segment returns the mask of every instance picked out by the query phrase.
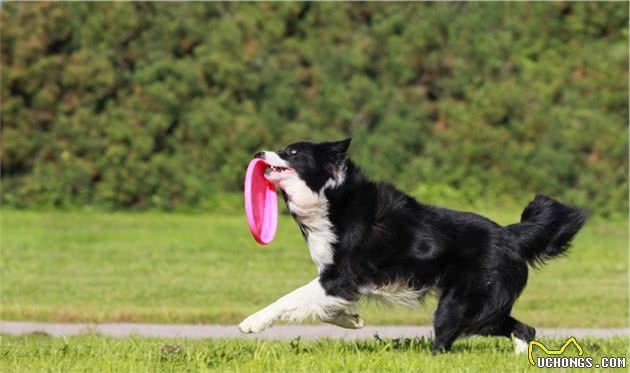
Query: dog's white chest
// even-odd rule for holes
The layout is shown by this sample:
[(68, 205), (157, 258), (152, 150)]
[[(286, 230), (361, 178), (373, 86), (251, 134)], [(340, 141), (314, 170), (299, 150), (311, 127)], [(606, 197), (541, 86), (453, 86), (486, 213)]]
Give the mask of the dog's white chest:
[(325, 266), (333, 262), (333, 250), (332, 245), (336, 238), (330, 227), (328, 230), (316, 231), (313, 230), (307, 231), (307, 243), (311, 257), (317, 267), (319, 272), (321, 272)]
[(301, 179), (295, 177), (283, 181), (281, 185), (288, 197), (287, 203), (289, 210), (294, 216), (304, 233), (310, 253), (312, 259), (315, 263), (320, 273), (325, 267), (333, 262), (333, 244), (336, 242), (337, 238), (334, 232), (333, 226), (328, 217), (328, 210), (329, 204), (322, 190), (318, 193), (311, 190)]
[(319, 272), (323, 270), (325, 266), (333, 262), (333, 245), (336, 241), (336, 236), (331, 223), (327, 217), (327, 204), (314, 204), (307, 208), (303, 206), (298, 206), (289, 200), (289, 210), (294, 214), (297, 221), (300, 224), (308, 246), (311, 257), (317, 267)]

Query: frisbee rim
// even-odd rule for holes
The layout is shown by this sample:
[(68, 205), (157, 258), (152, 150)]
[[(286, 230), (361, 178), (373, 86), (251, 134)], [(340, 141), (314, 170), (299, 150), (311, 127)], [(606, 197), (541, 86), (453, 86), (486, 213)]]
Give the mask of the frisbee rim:
[(265, 191), (264, 195), (262, 220), (259, 231), (254, 217), (254, 204), (252, 190), (253, 182), (256, 170), (260, 163), (267, 164), (263, 159), (255, 158), (249, 164), (246, 173), (244, 187), (244, 194), (245, 210), (250, 231), (255, 240), (262, 245), (266, 245), (273, 241), (276, 233), (278, 216), (277, 215), (277, 193), (274, 185), (264, 178), (264, 175), (260, 176), (264, 179), (265, 185)]

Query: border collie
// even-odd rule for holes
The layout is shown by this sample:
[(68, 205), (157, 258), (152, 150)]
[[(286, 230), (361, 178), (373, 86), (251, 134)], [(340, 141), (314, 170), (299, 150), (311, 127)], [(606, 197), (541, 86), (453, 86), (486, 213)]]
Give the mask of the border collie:
[(433, 290), (438, 296), (439, 302), (433, 318), (435, 351), (448, 351), (457, 337), (469, 335), (504, 336), (513, 338), (517, 352), (526, 351), (528, 343), (535, 338), (535, 329), (511, 316), (512, 307), (526, 285), (528, 274), (528, 264), (534, 266), (566, 252), (572, 239), (588, 218), (586, 211), (570, 207), (539, 194), (523, 211), (520, 223), (503, 226), (477, 214), (450, 210), (419, 203), (390, 184), (371, 182), (347, 156), (351, 138), (342, 141), (317, 143), (303, 141), (292, 144), (277, 152), (266, 151), (255, 154), (269, 164), (265, 177), (280, 188), (291, 214), (298, 225), (319, 272), (318, 277), (244, 320), (238, 327), (245, 333), (257, 333), (270, 326), (275, 320), (300, 321), (313, 318), (346, 328), (362, 328), (363, 322), (355, 308), (361, 297), (372, 297), (386, 302), (410, 305), (418, 302), (426, 292)]

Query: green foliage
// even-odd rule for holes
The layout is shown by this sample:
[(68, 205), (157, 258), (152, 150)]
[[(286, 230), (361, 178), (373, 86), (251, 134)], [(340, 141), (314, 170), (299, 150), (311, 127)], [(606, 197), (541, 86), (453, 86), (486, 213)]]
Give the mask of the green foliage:
[(503, 196), (519, 199), (540, 192), (587, 207), (600, 214), (627, 212), (628, 164), (628, 4), (620, 3), (409, 3), (405, 4), (359, 3), (6, 3), (2, 4), (2, 202), (15, 207), (87, 205), (165, 209), (206, 205), (219, 192), (240, 190), (245, 166), (256, 149), (276, 147), (303, 138), (318, 140), (354, 135), (353, 156), (372, 177), (392, 181), (405, 190), (426, 193), (438, 185), (446, 187), (441, 196), (466, 202)]

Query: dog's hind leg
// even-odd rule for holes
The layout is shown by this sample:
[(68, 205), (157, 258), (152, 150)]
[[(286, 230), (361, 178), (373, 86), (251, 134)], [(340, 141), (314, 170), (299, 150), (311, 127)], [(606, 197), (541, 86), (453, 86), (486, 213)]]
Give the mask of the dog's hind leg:
[(535, 329), (532, 327), (517, 320), (511, 316), (506, 316), (497, 324), (488, 328), (485, 328), (478, 334), (488, 336), (501, 336), (513, 339), (515, 351), (516, 354), (525, 353), (528, 351), (529, 344), (535, 337)]
[(521, 322), (510, 316), (509, 319), (511, 323), (510, 333), (513, 339), (516, 354), (527, 353), (529, 347), (529, 343), (535, 338), (535, 328)]
[[(276, 320), (280, 319), (295, 322), (299, 322), (311, 318), (317, 318), (321, 320), (334, 320), (336, 316), (345, 313), (352, 315), (351, 309), (353, 308), (355, 302), (336, 296), (329, 295), (322, 286), (319, 277), (309, 283), (284, 296), (272, 304), (248, 317), (238, 326), (242, 333), (257, 333), (267, 328)], [(345, 320), (341, 319), (339, 322), (349, 326), (353, 325), (350, 319)], [(355, 325), (359, 323), (360, 319), (356, 318)]]
[(434, 353), (439, 352), (445, 352), (450, 350), (453, 343), (463, 332), (467, 324), (465, 320), (465, 303), (461, 303), (453, 295), (446, 295), (441, 297), (437, 308), (435, 312), (433, 325), (435, 336), (433, 349)]

